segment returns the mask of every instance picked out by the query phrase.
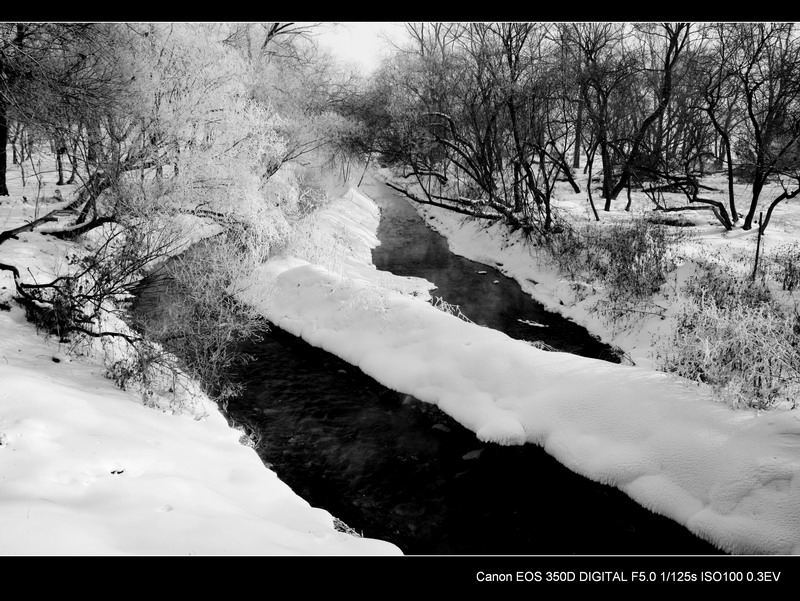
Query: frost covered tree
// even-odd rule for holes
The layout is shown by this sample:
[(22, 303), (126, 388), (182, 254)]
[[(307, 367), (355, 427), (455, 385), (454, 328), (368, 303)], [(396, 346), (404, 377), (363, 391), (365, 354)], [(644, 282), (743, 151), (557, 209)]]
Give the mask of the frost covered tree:
[[(257, 102), (272, 108), (280, 117), (275, 127), (285, 142), (283, 155), (278, 156), (271, 168), (276, 171), (286, 164), (295, 163), (306, 165), (313, 163), (323, 166), (327, 163), (345, 165), (353, 158), (347, 154), (349, 149), (345, 141), (355, 125), (343, 114), (342, 107), (355, 93), (361, 82), (360, 76), (353, 68), (341, 64), (326, 50), (320, 48), (313, 39), (317, 26), (313, 24), (274, 23), (260, 26), (250, 25), (246, 53), (254, 73), (251, 95)], [(263, 48), (261, 52), (252, 51), (253, 46)], [(263, 38), (262, 44), (254, 43)]]
[(83, 69), (87, 57), (81, 50), (92, 37), (93, 26), (84, 24), (37, 23), (0, 23), (0, 195), (8, 195), (6, 178), (8, 161), (7, 146), (11, 129), (18, 130), (20, 125), (39, 126), (52, 122), (49, 116), (57, 99), (67, 101), (90, 94), (97, 81), (75, 76)]
[[(0, 266), (14, 274), (19, 299), (62, 338), (72, 332), (100, 336), (111, 335), (102, 326), (102, 313), (134, 289), (146, 271), (201, 237), (214, 233), (227, 262), (205, 260), (205, 267), (216, 270), (215, 281), (233, 283), (243, 266), (256, 266), (289, 232), (282, 208), (266, 200), (265, 190), (275, 164), (287, 149), (277, 130), (276, 116), (270, 107), (251, 98), (253, 69), (240, 53), (224, 44), (219, 29), (209, 24), (103, 24), (85, 28), (83, 38), (73, 40), (69, 50), (49, 58), (54, 66), (64, 67), (63, 55), (80, 57), (69, 72), (59, 71), (60, 79), (37, 84), (47, 94), (25, 116), (29, 125), (74, 140), (80, 186), (68, 206), (78, 214), (74, 224), (51, 231), (49, 235), (82, 240), (93, 252), (78, 255), (65, 272), (50, 282), (30, 282), (12, 265)], [(32, 222), (0, 234), (0, 243), (53, 220), (48, 214)], [(229, 319), (230, 331), (241, 331), (244, 326)]]

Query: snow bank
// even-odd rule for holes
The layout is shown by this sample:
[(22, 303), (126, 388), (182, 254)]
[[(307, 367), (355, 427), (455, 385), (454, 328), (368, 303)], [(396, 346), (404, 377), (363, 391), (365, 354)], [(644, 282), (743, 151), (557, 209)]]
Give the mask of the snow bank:
[[(380, 285), (396, 277), (362, 264), (377, 241), (363, 231), (367, 225), (377, 230), (377, 219), (371, 201), (353, 189), (330, 209), (351, 215), (363, 212), (350, 243), (364, 246), (337, 273), (290, 255), (270, 262), (256, 275), (260, 288), (270, 290), (268, 297), (252, 293), (247, 299), (276, 325), (350, 362), (386, 386), (439, 406), (484, 441), (502, 444), (537, 443), (571, 469), (590, 478), (616, 486), (649, 509), (668, 516), (728, 552), (800, 554), (800, 415), (793, 413), (758, 414), (734, 412), (704, 396), (699, 388), (661, 373), (537, 349), (497, 331), (466, 322), (438, 310), (421, 299)], [(348, 221), (330, 219), (331, 227), (348, 228)]]
[(263, 465), (254, 450), (239, 444), (240, 433), (230, 428), (224, 418), (212, 408), (204, 421), (145, 408), (138, 396), (118, 389), (93, 366), (69, 359), (58, 346), (33, 335), (20, 309), (0, 314), (0, 542), (0, 554), (215, 554), (394, 554), (400, 551), (388, 543), (355, 537), (335, 531), (331, 514), (311, 507)]
[[(104, 366), (88, 358), (76, 358), (68, 345), (38, 334), (12, 299), (14, 283), (10, 272), (0, 270), (0, 555), (229, 555), (399, 555), (401, 550), (387, 542), (355, 537), (336, 530), (331, 514), (308, 504), (266, 468), (254, 450), (240, 443), (240, 432), (231, 428), (212, 402), (202, 396), (203, 412), (174, 414), (145, 407), (139, 394), (121, 390), (103, 376)], [(0, 245), (0, 262), (16, 265), (27, 280), (48, 281), (65, 265), (67, 253), (81, 250), (76, 245), (27, 231)], [(1, 229), (10, 229), (33, 217), (36, 208), (25, 204), (20, 196), (0, 201)]]

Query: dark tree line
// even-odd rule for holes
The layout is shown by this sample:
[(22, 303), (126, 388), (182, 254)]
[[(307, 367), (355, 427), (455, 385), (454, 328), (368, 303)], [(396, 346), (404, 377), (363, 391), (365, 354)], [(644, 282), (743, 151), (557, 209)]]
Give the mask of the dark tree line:
[[(798, 145), (800, 128), (800, 41), (793, 23), (552, 23), (407, 24), (412, 43), (403, 47), (378, 71), (368, 92), (348, 109), (364, 123), (363, 134), (350, 140), (352, 145), (402, 169), (404, 175), (422, 191), (421, 196), (405, 186), (402, 190), (417, 201), (442, 206), (480, 218), (503, 219), (515, 226), (547, 231), (555, 227), (551, 204), (555, 181), (567, 181), (576, 192), (583, 188), (592, 204), (594, 167), (599, 167), (598, 185), (607, 212), (623, 191), (642, 188), (661, 211), (710, 209), (727, 230), (739, 225), (750, 230), (761, 202), (768, 202), (768, 219), (777, 203), (797, 195), (800, 184)], [(713, 198), (702, 179), (711, 171), (727, 175), (727, 202)], [(764, 200), (765, 185), (778, 181), (783, 192)], [(746, 181), (748, 198), (736, 198), (733, 186)], [(746, 207), (741, 217), (737, 205)]]

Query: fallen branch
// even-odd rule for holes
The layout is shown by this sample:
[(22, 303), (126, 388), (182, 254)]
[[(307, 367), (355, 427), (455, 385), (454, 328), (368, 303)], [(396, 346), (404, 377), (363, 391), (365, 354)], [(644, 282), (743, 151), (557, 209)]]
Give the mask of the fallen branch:
[(32, 230), (44, 223), (58, 221), (58, 219), (52, 215), (57, 211), (52, 211), (46, 215), (35, 220), (29, 223), (7, 231), (0, 232), (0, 244), (9, 239), (17, 239), (17, 234)]
[(116, 221), (116, 216), (108, 216), (106, 217), (96, 218), (88, 222), (80, 223), (54, 231), (47, 231), (42, 233), (64, 240), (71, 240), (97, 227), (99, 227), (107, 223), (111, 223)]
[[(494, 220), (498, 219), (500, 216), (496, 214), (487, 214), (480, 212), (467, 209), (457, 204), (450, 205), (443, 203), (438, 203), (432, 200), (426, 200), (419, 197), (407, 190), (388, 182), (386, 183), (389, 187), (401, 193), (410, 199), (418, 203), (430, 205), (473, 217)], [(458, 202), (454, 200), (453, 202)]]

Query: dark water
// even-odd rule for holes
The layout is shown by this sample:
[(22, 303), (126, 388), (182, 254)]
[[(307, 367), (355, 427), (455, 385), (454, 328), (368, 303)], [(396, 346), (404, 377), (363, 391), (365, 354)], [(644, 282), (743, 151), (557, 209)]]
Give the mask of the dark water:
[(373, 250), (373, 262), (377, 268), (399, 275), (411, 275), (424, 278), (436, 284), (437, 288), (431, 294), (459, 306), (463, 314), (476, 323), (501, 331), (514, 338), (532, 341), (540, 341), (558, 350), (594, 358), (615, 360), (612, 348), (600, 342), (583, 328), (555, 313), (550, 312), (524, 292), (516, 281), (507, 277), (493, 267), (466, 259), (450, 252), (446, 238), (431, 231), (420, 217), (414, 207), (396, 192), (381, 182), (366, 179), (361, 187), (381, 208), (381, 222), (377, 233), (382, 245)]
[[(714, 548), (672, 521), (649, 512), (617, 490), (575, 475), (536, 446), (508, 447), (483, 443), (435, 407), (385, 388), (354, 367), (275, 328), (263, 341), (249, 344), (245, 350), (257, 357), (242, 376), (248, 383), (245, 393), (228, 405), (229, 416), (254, 428), (261, 438), (260, 456), (283, 480), (314, 506), (322, 507), (368, 537), (393, 541), (407, 554), (544, 555), (578, 554), (587, 555), (698, 555), (718, 553)], [(426, 228), (411, 206), (382, 184), (370, 183), (364, 189), (382, 208), (383, 219), (379, 233), (382, 244), (374, 253), (374, 262), (382, 269), (423, 277), (439, 284), (435, 293), (460, 306), (473, 321), (499, 328), (520, 339), (543, 338), (550, 345), (596, 358), (609, 350), (574, 324), (543, 311), (511, 280), (482, 265), (453, 256), (442, 237)], [(519, 318), (548, 325), (546, 329), (524, 325)]]

